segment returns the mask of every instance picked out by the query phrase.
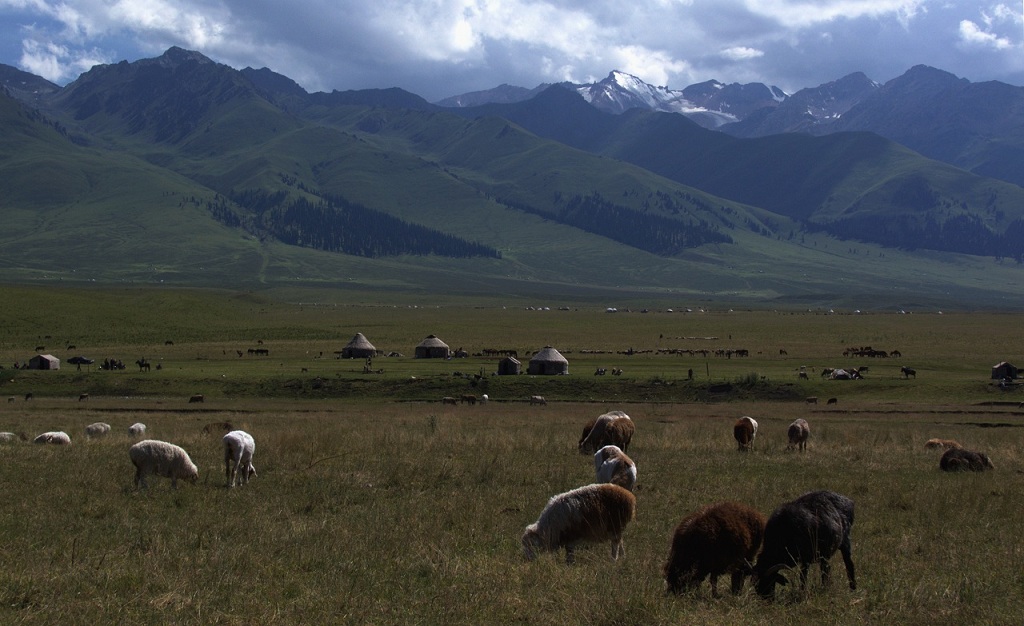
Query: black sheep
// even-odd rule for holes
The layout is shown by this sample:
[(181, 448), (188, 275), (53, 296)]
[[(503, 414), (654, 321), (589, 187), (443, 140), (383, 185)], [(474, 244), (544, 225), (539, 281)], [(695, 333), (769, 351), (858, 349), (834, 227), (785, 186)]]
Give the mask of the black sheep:
[(765, 528), (764, 547), (755, 566), (756, 591), (763, 597), (773, 597), (776, 584), (788, 583), (780, 570), (800, 565), (801, 590), (806, 589), (808, 571), (811, 564), (817, 561), (821, 571), (822, 585), (828, 585), (830, 577), (830, 559), (839, 549), (844, 562), (851, 590), (856, 589), (855, 570), (851, 555), (851, 531), (854, 520), (854, 503), (850, 498), (831, 491), (817, 491), (807, 493), (790, 502), (780, 505), (770, 516)]
[(944, 471), (984, 471), (988, 469), (995, 469), (989, 458), (986, 454), (953, 447), (947, 450), (942, 456), (940, 460), (940, 469)]

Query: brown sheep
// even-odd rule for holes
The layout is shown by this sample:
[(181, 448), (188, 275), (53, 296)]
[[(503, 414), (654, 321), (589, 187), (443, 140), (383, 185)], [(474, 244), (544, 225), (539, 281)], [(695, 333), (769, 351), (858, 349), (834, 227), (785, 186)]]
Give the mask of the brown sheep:
[(796, 419), (789, 425), (787, 433), (789, 443), (786, 449), (798, 449), (802, 452), (806, 450), (807, 442), (809, 436), (810, 430), (808, 422), (803, 419)]
[(757, 421), (747, 415), (737, 420), (734, 425), (733, 431), (734, 437), (738, 444), (739, 451), (747, 451), (752, 450), (758, 427)]
[(626, 452), (635, 432), (635, 425), (629, 416), (621, 411), (612, 411), (602, 415), (587, 423), (583, 429), (581, 437), (578, 443), (578, 449), (581, 454), (593, 454), (605, 446), (614, 445)]
[(727, 501), (707, 506), (684, 518), (674, 531), (668, 560), (662, 569), (669, 591), (677, 594), (697, 588), (709, 574), (712, 594), (717, 597), (717, 580), (720, 575), (731, 574), (732, 580), (731, 590), (735, 594), (741, 592), (745, 576), (751, 573), (752, 564), (761, 546), (766, 522), (765, 517), (759, 511), (742, 504)]

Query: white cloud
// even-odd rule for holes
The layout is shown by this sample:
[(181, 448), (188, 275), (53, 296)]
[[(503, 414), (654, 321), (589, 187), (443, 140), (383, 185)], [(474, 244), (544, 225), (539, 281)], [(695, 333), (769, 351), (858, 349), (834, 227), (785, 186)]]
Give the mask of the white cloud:
[(985, 31), (975, 23), (969, 20), (961, 20), (959, 28), (959, 33), (960, 41), (969, 46), (975, 46), (991, 48), (998, 50), (1004, 50), (1012, 48), (1013, 46), (1009, 39)]
[[(74, 49), (53, 42), (41, 41), (30, 37), (22, 40), (22, 53), (18, 63), (25, 70), (56, 83), (61, 83), (74, 78), (97, 64), (109, 63), (109, 59), (95, 49), (82, 50)], [(31, 29), (25, 29), (28, 34), (32, 34)]]
[(742, 46), (737, 46), (733, 47), (727, 48), (721, 52), (721, 56), (726, 59), (733, 61), (739, 61), (757, 58), (764, 56), (764, 52), (758, 49)]
[(684, 61), (674, 59), (668, 52), (648, 49), (642, 46), (625, 45), (616, 47), (609, 52), (608, 57), (614, 68), (636, 76), (649, 83), (656, 85), (667, 86), (672, 78), (690, 71), (690, 65)]
[(745, 6), (752, 13), (762, 15), (790, 28), (803, 28), (818, 24), (840, 20), (855, 20), (863, 17), (878, 18), (893, 16), (904, 26), (920, 12), (926, 10), (927, 0), (825, 0), (821, 1), (803, 0), (745, 0)]
[(313, 0), (290, 2), (278, 0), (0, 0), (0, 55), (0, 62), (14, 63), (56, 81), (75, 77), (90, 59), (101, 62), (157, 56), (172, 45), (190, 48), (233, 67), (267, 67), (293, 78), (310, 90), (398, 86), (432, 99), (507, 83), (528, 86), (566, 80), (581, 83), (620, 69), (652, 83), (678, 88), (712, 78), (727, 82), (764, 82), (795, 90), (833, 80), (854, 71), (863, 71), (876, 80), (887, 80), (922, 62), (977, 80), (1000, 79), (1021, 84), (1024, 80), (1020, 51), (1022, 9), (1008, 0), (983, 0), (980, 4), (949, 0), (636, 0), (625, 5), (619, 0)]

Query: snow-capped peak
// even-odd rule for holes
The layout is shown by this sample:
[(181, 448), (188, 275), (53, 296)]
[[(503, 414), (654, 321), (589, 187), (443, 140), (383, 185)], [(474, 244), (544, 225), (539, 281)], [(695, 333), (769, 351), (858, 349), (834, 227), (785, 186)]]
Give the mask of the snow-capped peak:
[(759, 84), (743, 85), (725, 85), (716, 81), (710, 81), (689, 87), (685, 90), (673, 90), (665, 86), (654, 86), (633, 75), (615, 70), (600, 82), (573, 86), (592, 105), (602, 110), (618, 114), (632, 108), (639, 108), (657, 111), (678, 113), (688, 117), (705, 127), (714, 128), (726, 123), (735, 122), (757, 108), (765, 106), (776, 106), (787, 96), (780, 89)]

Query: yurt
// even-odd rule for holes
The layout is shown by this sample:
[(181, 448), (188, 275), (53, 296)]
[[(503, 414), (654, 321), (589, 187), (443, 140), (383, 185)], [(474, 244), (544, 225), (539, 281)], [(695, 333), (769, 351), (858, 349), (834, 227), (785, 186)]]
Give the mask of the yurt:
[(434, 335), (430, 335), (415, 347), (415, 358), (448, 358), (450, 355), (450, 349), (448, 345)]
[(1004, 361), (992, 367), (991, 378), (994, 379), (1014, 379), (1018, 378), (1018, 368), (1011, 364)]
[(515, 358), (510, 356), (499, 360), (497, 374), (500, 375), (517, 375), (521, 373), (522, 369), (521, 362)]
[(545, 375), (561, 375), (568, 374), (568, 361), (557, 350), (550, 346), (547, 346), (534, 355), (529, 362), (528, 369), (528, 374)]
[(43, 370), (56, 370), (60, 369), (60, 359), (48, 354), (40, 354), (33, 357), (29, 360), (28, 369)]
[(371, 358), (376, 356), (377, 350), (367, 339), (362, 333), (357, 333), (353, 338), (341, 351), (341, 358)]

